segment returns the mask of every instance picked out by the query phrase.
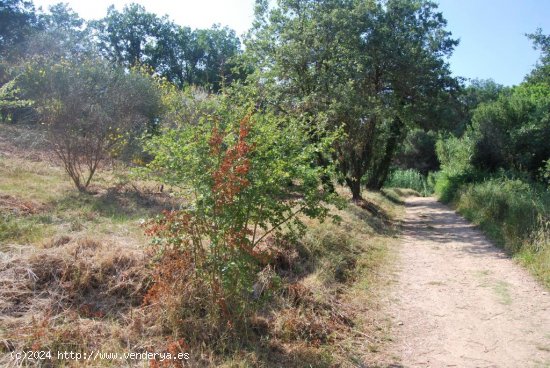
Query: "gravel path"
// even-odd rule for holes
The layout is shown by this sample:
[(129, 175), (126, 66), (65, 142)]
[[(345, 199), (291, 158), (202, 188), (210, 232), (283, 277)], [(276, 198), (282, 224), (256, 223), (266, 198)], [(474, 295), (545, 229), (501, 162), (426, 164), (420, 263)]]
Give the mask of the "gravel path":
[(449, 208), (439, 203), (433, 198), (413, 198), (407, 199), (407, 211), (403, 221), (404, 229), (403, 242), (399, 249), (397, 283), (391, 296), (390, 314), (393, 320), (394, 354), (402, 362), (391, 367), (550, 367), (550, 294), (524, 270), (488, 241), (479, 231)]

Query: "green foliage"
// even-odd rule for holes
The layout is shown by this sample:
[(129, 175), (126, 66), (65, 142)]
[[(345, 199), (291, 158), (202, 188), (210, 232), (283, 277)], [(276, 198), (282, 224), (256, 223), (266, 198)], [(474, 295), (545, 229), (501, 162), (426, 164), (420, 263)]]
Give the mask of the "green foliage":
[[(150, 292), (150, 299), (163, 301), (166, 308), (166, 295), (179, 295), (179, 288), (200, 288), (210, 303), (206, 306), (207, 316), (193, 315), (188, 318), (208, 318), (216, 320), (221, 329), (230, 328), (247, 316), (254, 303), (253, 293), (258, 273), (270, 255), (271, 248), (284, 232), (287, 236), (304, 234), (305, 226), (298, 215), (322, 219), (329, 215), (327, 204), (336, 201), (336, 195), (322, 191), (321, 177), (332, 174), (330, 167), (322, 168), (313, 166), (316, 155), (329, 149), (334, 137), (328, 136), (315, 144), (309, 144), (309, 130), (299, 121), (280, 118), (268, 113), (248, 114), (239, 121), (237, 117), (243, 111), (223, 101), (215, 114), (203, 116), (196, 124), (180, 124), (175, 128), (166, 129), (158, 136), (152, 138), (148, 144), (149, 153), (154, 157), (145, 172), (163, 182), (179, 188), (178, 194), (185, 200), (182, 210), (165, 214), (150, 226), (148, 231), (154, 238), (160, 260), (156, 268), (158, 272), (155, 285)], [(180, 279), (173, 286), (163, 270), (179, 268)]]
[(550, 149), (547, 143), (550, 139), (550, 88), (543, 84), (525, 84), (514, 88), (510, 96), (503, 95), (495, 102), (481, 105), (475, 110), (473, 119), (472, 128), (475, 139), (475, 150), (472, 160), (473, 165), (482, 169), (494, 170), (501, 168), (527, 172), (534, 178), (546, 159), (550, 158)]
[(436, 153), (435, 147), (437, 139), (437, 134), (433, 131), (425, 131), (421, 129), (415, 129), (408, 133), (395, 158), (394, 163), (399, 167), (404, 169), (409, 168), (415, 169), (424, 175), (428, 175), (429, 172), (439, 170), (439, 162)]
[(429, 195), (433, 193), (433, 186), (430, 186), (426, 177), (416, 170), (412, 169), (405, 170), (397, 169), (390, 173), (390, 174), (383, 187), (390, 188), (403, 188), (412, 189), (425, 196)]
[(468, 110), (472, 111), (481, 104), (496, 101), (502, 93), (507, 93), (509, 89), (499, 84), (495, 83), (492, 79), (484, 80), (475, 79), (471, 81), (469, 85), (464, 90), (464, 104)]
[(447, 203), (451, 202), (455, 194), (459, 188), (459, 182), (444, 172), (440, 172), (435, 183), (434, 187), (434, 191), (438, 197), (443, 203)]
[(526, 81), (530, 83), (545, 83), (547, 86), (550, 85), (550, 35), (543, 34), (542, 29), (538, 28), (535, 33), (531, 34), (527, 34), (528, 38), (532, 40), (534, 48), (541, 51), (541, 56), (539, 61), (535, 69), (526, 77)]
[(16, 81), (15, 79), (7, 83), (6, 83), (0, 87), (0, 121), (12, 121), (12, 115), (14, 110), (22, 108), (31, 106), (33, 101), (21, 99), (19, 97), (21, 91), (16, 85)]
[(549, 159), (545, 161), (545, 165), (539, 170), (539, 181), (545, 184), (550, 191), (550, 159)]
[(106, 16), (102, 20), (93, 21), (91, 25), (97, 35), (99, 48), (107, 58), (115, 62), (128, 67), (134, 66), (143, 62), (148, 54), (155, 46), (157, 36), (157, 32), (161, 21), (155, 14), (147, 12), (143, 6), (135, 3), (125, 6), (122, 12), (117, 11), (113, 4), (108, 8)]
[(442, 169), (435, 179), (435, 191), (443, 202), (452, 202), (459, 212), (476, 224), (496, 242), (510, 253), (514, 254), (544, 282), (550, 285), (550, 250), (549, 246), (550, 196), (547, 188), (550, 132), (550, 90), (547, 79), (547, 38), (539, 31), (530, 37), (543, 52), (541, 62), (522, 85), (508, 89), (500, 88), (492, 83), (476, 86), (466, 93), (466, 101), (472, 121), (461, 137), (440, 138), (435, 146)]
[(431, 180), (434, 180), (434, 192), (442, 202), (447, 203), (455, 201), (460, 194), (460, 190), (467, 184), (484, 180), (487, 176), (486, 173), (473, 170), (472, 171), (452, 172), (441, 171)]
[(457, 193), (461, 186), (471, 181), (478, 175), (470, 162), (473, 152), (473, 145), (472, 140), (468, 135), (464, 135), (461, 139), (454, 136), (440, 137), (436, 143), (436, 151), (441, 166), (441, 170), (434, 179), (434, 191), (442, 202), (448, 203), (454, 200)]
[(273, 103), (284, 112), (308, 117), (312, 125), (326, 124), (332, 129), (343, 127), (346, 137), (336, 143), (336, 147), (339, 169), (355, 199), (360, 197), (360, 180), (367, 174), (367, 186), (379, 189), (383, 183), (399, 143), (411, 126), (424, 126), (437, 125), (448, 104), (449, 96), (447, 92), (453, 90), (456, 84), (441, 57), (451, 52), (456, 43), (444, 29), (445, 21), (435, 10), (436, 4), (426, 1), (379, 1), (365, 2), (343, 1), (299, 1), (281, 0), (271, 9), (264, 3), (258, 4), (255, 25), (247, 42), (247, 54), (259, 67), (258, 83), (271, 90), (270, 97)]
[(469, 171), (473, 168), (470, 162), (473, 153), (472, 140), (467, 134), (461, 138), (458, 138), (454, 136), (450, 136), (446, 138), (440, 138), (436, 143), (436, 151), (442, 170), (443, 171), (450, 174), (458, 174)]
[[(550, 85), (542, 79), (532, 76), (525, 83), (510, 89), (505, 89), (490, 82), (468, 86), (465, 105), (470, 109), (471, 122), (461, 138), (451, 137), (439, 140), (436, 146), (437, 153), (443, 170), (452, 175), (477, 170), (496, 172), (500, 170), (513, 171), (526, 174), (533, 180), (541, 179), (545, 163), (550, 157), (550, 147), (547, 143), (550, 139)], [(545, 40), (541, 33), (530, 36), (541, 45)]]
[(448, 131), (457, 136), (462, 136), (470, 126), (474, 110), (483, 103), (489, 103), (497, 100), (501, 94), (509, 94), (510, 88), (496, 83), (491, 79), (483, 80), (475, 79), (470, 81), (467, 86), (461, 89), (458, 97), (459, 107), (455, 110), (458, 110), (458, 113), (449, 117)]
[(66, 4), (58, 3), (48, 7), (48, 12), (38, 12), (37, 15), (40, 26), (25, 43), (25, 58), (29, 58), (37, 55), (53, 59), (69, 59), (75, 61), (93, 57), (94, 51), (94, 47), (90, 32), (82, 18)]
[(115, 68), (99, 60), (88, 60), (78, 63), (65, 60), (57, 62), (42, 58), (38, 58), (27, 63), (18, 79), (17, 85), (21, 87), (21, 94), (27, 99), (33, 100), (40, 117), (40, 122), (47, 132), (50, 145), (78, 189), (82, 191), (86, 189), (100, 163), (109, 157), (120, 156), (133, 140), (143, 132), (147, 131), (155, 121), (160, 110), (160, 92), (154, 79), (136, 70), (129, 72)]
[(0, 3), (0, 58), (7, 57), (16, 57), (20, 51), (18, 48), (37, 27), (36, 16), (34, 6), (31, 1), (19, 0), (2, 0)]
[[(460, 193), (456, 200), (457, 209), (469, 219), (480, 226), (489, 233), (489, 235), (508, 251), (512, 253), (518, 252), (522, 247), (531, 247), (536, 251), (540, 251), (547, 246), (548, 229), (543, 226), (550, 220), (550, 196), (548, 192), (539, 190), (524, 181), (502, 177), (495, 177), (479, 183), (466, 185)], [(537, 237), (541, 240), (546, 236), (546, 241), (538, 242)]]
[(549, 286), (550, 284), (550, 229), (550, 194), (548, 190), (535, 183), (504, 172), (497, 176), (489, 176), (485, 173), (472, 171), (451, 173), (443, 171), (436, 176), (435, 191), (441, 201), (453, 204), (461, 214), (478, 226), (493, 240), (511, 254), (516, 254), (522, 262), (538, 277)]
[(192, 30), (188, 27), (182, 27), (171, 22), (167, 16), (161, 17), (146, 11), (144, 7), (138, 4), (125, 5), (121, 12), (110, 6), (105, 17), (90, 24), (98, 40), (98, 48), (103, 55), (114, 63), (128, 67), (144, 64), (149, 65), (159, 74), (181, 88), (193, 85), (199, 85), (215, 92), (219, 92), (224, 84), (229, 85), (232, 81), (241, 77), (238, 73), (232, 73), (236, 58), (240, 55), (240, 41), (233, 30), (226, 27), (213, 26), (209, 29)]

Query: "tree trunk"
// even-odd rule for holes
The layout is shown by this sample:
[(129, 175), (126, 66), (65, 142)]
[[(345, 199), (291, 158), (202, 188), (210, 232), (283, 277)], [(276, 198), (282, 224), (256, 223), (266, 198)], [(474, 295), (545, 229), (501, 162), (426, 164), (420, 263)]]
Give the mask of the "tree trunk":
[(355, 180), (355, 178), (346, 178), (345, 180), (347, 185), (349, 188), (352, 194), (352, 199), (353, 201), (357, 201), (362, 199), (361, 194), (361, 187), (360, 180)]
[(398, 143), (401, 139), (403, 135), (403, 129), (404, 125), (399, 117), (395, 117), (390, 128), (390, 136), (386, 144), (384, 155), (382, 159), (374, 170), (372, 175), (366, 183), (366, 188), (368, 189), (377, 191), (381, 189), (388, 175), (390, 166), (397, 148)]
[(363, 160), (359, 157), (353, 157), (350, 161), (351, 165), (350, 170), (351, 177), (348, 173), (345, 180), (348, 187), (349, 187), (352, 194), (352, 198), (355, 202), (362, 199), (361, 192), (361, 179), (364, 173), (362, 167), (363, 169)]

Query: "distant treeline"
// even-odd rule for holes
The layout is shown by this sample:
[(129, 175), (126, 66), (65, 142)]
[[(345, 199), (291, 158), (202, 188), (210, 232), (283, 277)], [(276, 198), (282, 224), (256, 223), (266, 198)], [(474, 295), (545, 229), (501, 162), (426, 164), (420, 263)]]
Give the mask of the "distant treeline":
[[(339, 181), (347, 185), (356, 199), (361, 197), (361, 187), (380, 189), (395, 168), (415, 169), (426, 175), (454, 162), (458, 165), (469, 165), (485, 172), (508, 170), (525, 173), (533, 181), (546, 181), (549, 154), (547, 105), (548, 93), (548, 38), (540, 30), (528, 36), (543, 53), (539, 64), (522, 85), (514, 88), (503, 87), (491, 81), (471, 81), (466, 87), (462, 79), (452, 77), (446, 58), (458, 43), (445, 28), (447, 23), (433, 2), (421, 0), (363, 1), (341, 0), (282, 0), (272, 7), (265, 1), (256, 1), (254, 23), (243, 42), (226, 26), (192, 30), (149, 12), (139, 4), (129, 4), (120, 11), (111, 6), (103, 18), (86, 22), (65, 4), (53, 5), (46, 11), (36, 9), (30, 0), (1, 0), (0, 5), (0, 113), (4, 121), (65, 122), (67, 116), (78, 116), (89, 125), (107, 121), (113, 129), (123, 115), (126, 123), (116, 128), (125, 138), (124, 146), (110, 152), (128, 152), (128, 144), (136, 148), (138, 136), (159, 133), (162, 125), (172, 125), (176, 115), (195, 123), (201, 113), (213, 111), (221, 92), (233, 98), (236, 105), (252, 105), (256, 111), (302, 120), (309, 126), (329, 132), (339, 132), (341, 139), (334, 141), (331, 153), (319, 153), (316, 165), (325, 166), (335, 163)], [(168, 85), (185, 92), (180, 98), (166, 93)], [(319, 141), (321, 133), (312, 133), (311, 141)], [(102, 133), (112, 138), (118, 136), (109, 130)]]
[[(166, 16), (161, 17), (149, 12), (142, 6), (134, 3), (126, 6), (120, 12), (111, 5), (103, 19), (85, 21), (66, 4), (60, 3), (49, 7), (47, 11), (37, 10), (31, 1), (17, 0), (1, 0), (0, 5), (0, 59), (14, 61), (39, 55), (51, 58), (63, 58), (76, 61), (96, 56), (100, 56), (115, 64), (128, 68), (138, 65), (147, 65), (154, 69), (156, 73), (180, 87), (192, 85), (200, 85), (213, 92), (219, 91), (223, 83), (229, 83), (246, 75), (245, 71), (236, 68), (236, 59), (242, 52), (241, 43), (234, 31), (226, 27), (213, 26), (209, 29), (193, 29), (175, 24)], [(6, 75), (3, 71), (1, 82), (5, 82)]]

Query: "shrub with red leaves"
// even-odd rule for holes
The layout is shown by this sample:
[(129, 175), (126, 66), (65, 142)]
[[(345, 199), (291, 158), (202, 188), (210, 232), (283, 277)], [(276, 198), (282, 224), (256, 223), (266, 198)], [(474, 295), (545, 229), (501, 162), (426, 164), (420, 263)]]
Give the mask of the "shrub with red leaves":
[(319, 168), (312, 165), (318, 152), (330, 146), (329, 137), (315, 145), (309, 144), (307, 131), (297, 122), (289, 121), (283, 122), (270, 115), (254, 115), (249, 113), (235, 125), (220, 116), (207, 118), (201, 124), (168, 130), (152, 140), (149, 151), (155, 156), (147, 171), (163, 182), (177, 187), (186, 207), (180, 210), (166, 212), (147, 224), (146, 232), (153, 240), (155, 257), (153, 286), (149, 290), (144, 301), (165, 308), (171, 306), (179, 317), (171, 319), (173, 324), (204, 318), (215, 320), (222, 329), (232, 328), (246, 317), (253, 306), (259, 302), (251, 293), (259, 271), (270, 253), (270, 243), (265, 242), (268, 235), (277, 236), (283, 232), (297, 234), (304, 229), (298, 214), (324, 219), (328, 214), (327, 204), (334, 201), (335, 196), (322, 190), (321, 178), (331, 168)]

